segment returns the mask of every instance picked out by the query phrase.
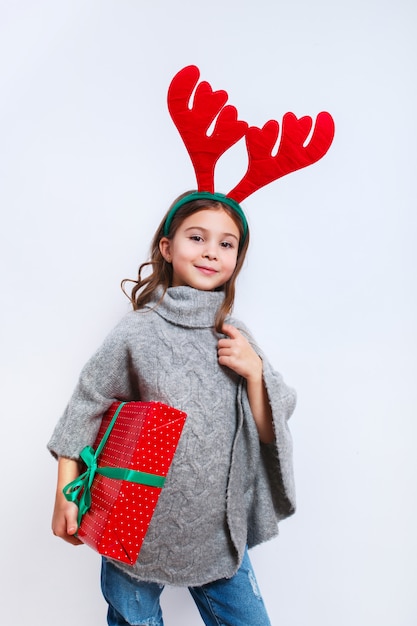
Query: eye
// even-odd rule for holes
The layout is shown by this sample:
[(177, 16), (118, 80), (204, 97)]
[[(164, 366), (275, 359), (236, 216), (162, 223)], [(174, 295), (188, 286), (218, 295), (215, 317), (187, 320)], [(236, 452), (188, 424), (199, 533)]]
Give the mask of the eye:
[(232, 249), (234, 247), (232, 243), (227, 241), (225, 241), (220, 244), (223, 248)]
[(192, 235), (191, 237), (190, 235), (190, 240), (194, 241), (199, 242), (203, 241), (202, 237), (199, 235)]

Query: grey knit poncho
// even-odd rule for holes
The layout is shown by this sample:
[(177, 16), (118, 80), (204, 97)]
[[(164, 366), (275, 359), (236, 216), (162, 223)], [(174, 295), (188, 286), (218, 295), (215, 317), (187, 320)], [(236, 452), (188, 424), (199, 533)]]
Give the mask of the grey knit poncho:
[(292, 462), (292, 445), (287, 423), (295, 405), (295, 394), (273, 370), (242, 324), (233, 318), (227, 319), (247, 337), (263, 361), (264, 379), (273, 414), (276, 442), (267, 445), (260, 443), (246, 393), (245, 381), (229, 369), (218, 364), (217, 353), (218, 336), (214, 329), (214, 318), (224, 296), (223, 292), (206, 292), (187, 287), (169, 288), (160, 304), (160, 292), (145, 308), (126, 315), (83, 369), (76, 389), (48, 444), (52, 454), (76, 459), (84, 446), (93, 444), (100, 424), (100, 417), (115, 400), (161, 401), (186, 412), (188, 416), (173, 462), (137, 562), (133, 567), (115, 562), (124, 571), (137, 579), (175, 585), (198, 586), (217, 579), (230, 577), (238, 570), (246, 544), (251, 547), (271, 538), (278, 533), (278, 521), (293, 513), (295, 504)]

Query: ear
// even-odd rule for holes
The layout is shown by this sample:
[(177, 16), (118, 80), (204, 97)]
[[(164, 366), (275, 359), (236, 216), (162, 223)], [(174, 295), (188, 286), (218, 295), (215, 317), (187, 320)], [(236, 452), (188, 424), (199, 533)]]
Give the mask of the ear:
[(160, 240), (159, 245), (159, 249), (164, 259), (169, 263), (171, 263), (172, 256), (171, 253), (171, 242), (167, 237), (164, 237)]

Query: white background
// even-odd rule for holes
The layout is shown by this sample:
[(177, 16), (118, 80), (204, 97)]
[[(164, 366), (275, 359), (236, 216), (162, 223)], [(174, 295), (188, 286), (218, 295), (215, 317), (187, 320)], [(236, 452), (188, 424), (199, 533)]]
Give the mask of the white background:
[[(320, 163), (273, 183), (244, 202), (252, 232), (252, 247), (238, 286), (236, 313), (247, 323), (275, 366), (298, 391), (299, 403), (291, 425), (294, 438), (298, 504), (297, 515), (282, 524), (279, 538), (251, 552), (273, 626), (412, 626), (417, 623), (416, 429), (416, 95), (417, 10), (414, 0), (336, 0), (248, 1), (74, 0), (0, 0), (1, 383), (2, 495), (1, 532), (1, 622), (8, 626), (103, 625), (106, 609), (99, 590), (99, 557), (86, 547), (74, 548), (53, 537), (50, 530), (56, 466), (44, 447), (71, 393), (82, 365), (129, 306), (118, 285), (122, 277), (135, 277), (138, 264), (145, 259), (152, 234), (172, 199), (195, 184), (188, 156), (166, 110), (166, 90), (173, 75), (186, 64), (195, 63), (215, 89), (226, 89), (241, 118), (258, 126), (291, 110), (299, 116), (329, 110), (336, 120), (336, 141)], [(164, 597), (166, 625), (193, 626), (201, 622), (186, 590), (166, 590)], [(244, 148), (240, 145), (218, 165), (217, 190), (227, 192), (244, 173)]]

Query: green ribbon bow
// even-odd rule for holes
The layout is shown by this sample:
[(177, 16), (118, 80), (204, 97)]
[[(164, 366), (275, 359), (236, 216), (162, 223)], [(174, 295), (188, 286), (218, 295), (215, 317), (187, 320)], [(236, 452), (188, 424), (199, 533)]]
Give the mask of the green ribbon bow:
[(80, 456), (86, 465), (88, 469), (77, 478), (66, 485), (63, 489), (64, 495), (68, 501), (76, 503), (78, 507), (78, 526), (80, 525), (82, 518), (91, 506), (91, 486), (96, 474), (119, 480), (124, 480), (153, 487), (162, 488), (165, 482), (165, 477), (155, 474), (148, 473), (125, 468), (103, 467), (98, 467), (98, 458), (107, 440), (119, 414), (126, 402), (121, 402), (118, 407), (96, 451), (91, 446), (87, 446), (81, 451)]

